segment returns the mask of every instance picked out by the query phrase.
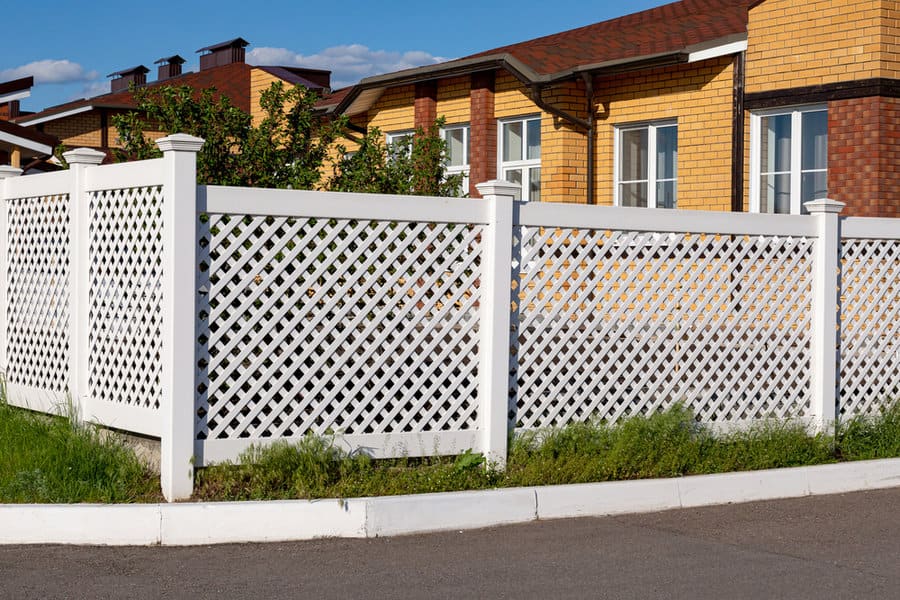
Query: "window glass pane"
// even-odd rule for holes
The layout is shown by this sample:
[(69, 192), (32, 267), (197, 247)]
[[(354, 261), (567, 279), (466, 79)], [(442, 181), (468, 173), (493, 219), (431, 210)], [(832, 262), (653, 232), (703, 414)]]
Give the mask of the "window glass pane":
[(801, 177), (801, 204), (816, 199), (822, 199), (827, 197), (827, 171), (818, 171), (820, 172), (803, 173)]
[(514, 197), (517, 200), (521, 200), (521, 195), (522, 173), (521, 169), (509, 169), (504, 172), (504, 179), (509, 182), (519, 184), (520, 188), (517, 191)]
[(464, 130), (460, 128), (445, 131), (445, 137), (448, 149), (448, 166), (462, 166), (466, 164), (465, 161)]
[(676, 182), (672, 180), (657, 183), (656, 190), (657, 197), (656, 200), (656, 204), (657, 208), (667, 208), (671, 209), (676, 208)]
[(791, 115), (776, 115), (778, 116), (765, 117), (761, 119), (762, 136), (761, 145), (761, 172), (767, 173), (791, 171)]
[(760, 176), (760, 212), (769, 213), (789, 214), (791, 209), (790, 202), (790, 174), (786, 174), (774, 175), (769, 174)]
[(827, 169), (827, 113), (822, 111), (802, 113), (801, 117), (802, 143), (801, 142), (802, 170)]
[(540, 119), (533, 119), (528, 121), (527, 122), (527, 159), (541, 159), (541, 123)]
[(503, 153), (502, 160), (505, 162), (522, 160), (523, 126), (523, 122), (503, 123)]
[(636, 207), (647, 207), (648, 195), (648, 184), (644, 182), (642, 183), (626, 183), (620, 184), (620, 202), (621, 206)]
[(677, 159), (677, 128), (673, 126), (671, 127), (661, 127), (657, 129), (657, 145), (656, 149), (657, 159), (656, 177), (659, 179), (672, 179), (676, 178)]
[(621, 144), (620, 159), (620, 181), (644, 180), (648, 179), (648, 129), (643, 129), (622, 131), (620, 135)]
[(541, 168), (533, 168), (529, 170), (529, 201), (540, 201), (541, 193)]

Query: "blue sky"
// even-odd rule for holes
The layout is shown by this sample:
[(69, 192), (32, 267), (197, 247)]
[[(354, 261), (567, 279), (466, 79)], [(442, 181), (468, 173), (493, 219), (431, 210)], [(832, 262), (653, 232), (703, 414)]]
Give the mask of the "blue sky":
[(549, 3), (530, 0), (457, 0), (451, 3), (398, 0), (375, 2), (312, 2), (273, 0), (252, 2), (228, 0), (169, 3), (128, 2), (104, 0), (81, 2), (50, 0), (41, 4), (30, 20), (3, 29), (4, 49), (0, 56), (0, 82), (28, 75), (36, 77), (31, 97), (22, 102), (22, 109), (34, 111), (74, 99), (108, 92), (108, 73), (142, 64), (151, 69), (148, 79), (155, 79), (155, 59), (179, 53), (187, 59), (186, 70), (198, 69), (198, 48), (239, 36), (249, 40), (248, 63), (275, 65), (298, 65), (332, 70), (334, 87), (350, 84), (365, 76), (436, 62), (593, 23), (666, 3), (662, 0), (632, 0), (628, 2), (559, 0)]

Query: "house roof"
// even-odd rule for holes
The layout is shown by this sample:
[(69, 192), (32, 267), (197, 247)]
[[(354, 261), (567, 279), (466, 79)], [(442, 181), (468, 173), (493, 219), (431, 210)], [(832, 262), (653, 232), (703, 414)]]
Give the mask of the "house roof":
[(26, 149), (39, 154), (48, 155), (52, 154), (55, 147), (60, 143), (56, 137), (29, 129), (6, 121), (0, 120), (0, 147), (7, 145)]
[(5, 82), (0, 82), (0, 103), (4, 103), (28, 97), (30, 94), (30, 88), (33, 87), (33, 77), (30, 76)]
[(695, 53), (700, 58), (707, 49), (746, 42), (748, 7), (756, 0), (680, 0), (666, 5), (602, 22), (514, 44), (503, 46), (451, 61), (362, 79), (333, 110), (353, 114), (367, 110), (387, 87), (501, 68), (506, 70), (528, 85), (543, 84), (575, 78), (582, 73), (597, 73), (685, 62)]
[[(246, 112), (250, 112), (250, 101), (247, 89), (249, 82), (249, 72), (253, 67), (244, 63), (233, 63), (195, 72), (190, 72), (167, 79), (148, 83), (147, 88), (159, 85), (185, 85), (199, 89), (214, 87), (221, 94), (228, 96), (235, 105)], [(136, 105), (131, 91), (123, 91), (75, 101), (48, 108), (42, 111), (14, 119), (19, 124), (29, 126), (98, 108), (117, 109), (134, 109)]]

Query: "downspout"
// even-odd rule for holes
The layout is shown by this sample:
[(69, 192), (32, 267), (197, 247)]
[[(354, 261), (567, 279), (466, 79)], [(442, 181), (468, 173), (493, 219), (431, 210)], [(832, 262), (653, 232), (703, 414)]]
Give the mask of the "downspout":
[[(560, 118), (577, 127), (584, 130), (587, 136), (588, 150), (588, 167), (587, 200), (588, 204), (593, 203), (593, 179), (592, 175), (593, 171), (593, 131), (592, 106), (589, 107), (587, 120), (579, 118), (549, 104), (542, 99), (542, 91), (544, 86), (533, 82), (530, 87), (531, 98), (535, 105), (545, 112)], [(592, 99), (592, 93), (588, 93), (588, 104), (591, 105)]]
[(743, 212), (744, 206), (743, 198), (744, 192), (744, 137), (745, 129), (744, 125), (745, 67), (745, 52), (740, 52), (734, 56), (733, 67), (733, 79), (734, 83), (733, 100), (732, 141), (732, 170), (731, 211), (736, 212)]
[(595, 204), (594, 189), (595, 184), (594, 179), (595, 165), (594, 161), (595, 149), (594, 128), (595, 124), (593, 98), (594, 98), (593, 75), (584, 72), (583, 77), (585, 82), (586, 92), (586, 110), (588, 127), (587, 136), (587, 205)]

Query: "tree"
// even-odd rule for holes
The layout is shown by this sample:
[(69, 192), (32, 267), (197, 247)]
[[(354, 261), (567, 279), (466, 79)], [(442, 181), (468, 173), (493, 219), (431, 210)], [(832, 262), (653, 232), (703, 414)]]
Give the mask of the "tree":
[(197, 183), (205, 184), (312, 189), (320, 179), (328, 148), (344, 130), (344, 119), (326, 120), (313, 113), (318, 95), (300, 85), (286, 90), (281, 82), (276, 82), (262, 94), (260, 104), (266, 114), (258, 126), (253, 125), (251, 116), (233, 105), (227, 96), (217, 94), (215, 89), (195, 90), (187, 86), (160, 86), (132, 89), (138, 110), (114, 116), (113, 121), (123, 148), (116, 151), (117, 160), (137, 160), (156, 157), (161, 154), (146, 132), (154, 131), (166, 134), (187, 133), (207, 140), (197, 158)]
[(461, 174), (447, 175), (446, 166), (448, 159), (446, 142), (439, 132), (445, 121), (441, 117), (426, 129), (418, 127), (414, 134), (388, 146), (382, 141), (383, 135), (378, 128), (371, 128), (360, 141), (358, 150), (354, 153), (347, 153), (345, 147), (338, 145), (338, 153), (342, 157), (333, 162), (333, 175), (326, 186), (334, 191), (441, 196), (460, 196), (463, 178)]

